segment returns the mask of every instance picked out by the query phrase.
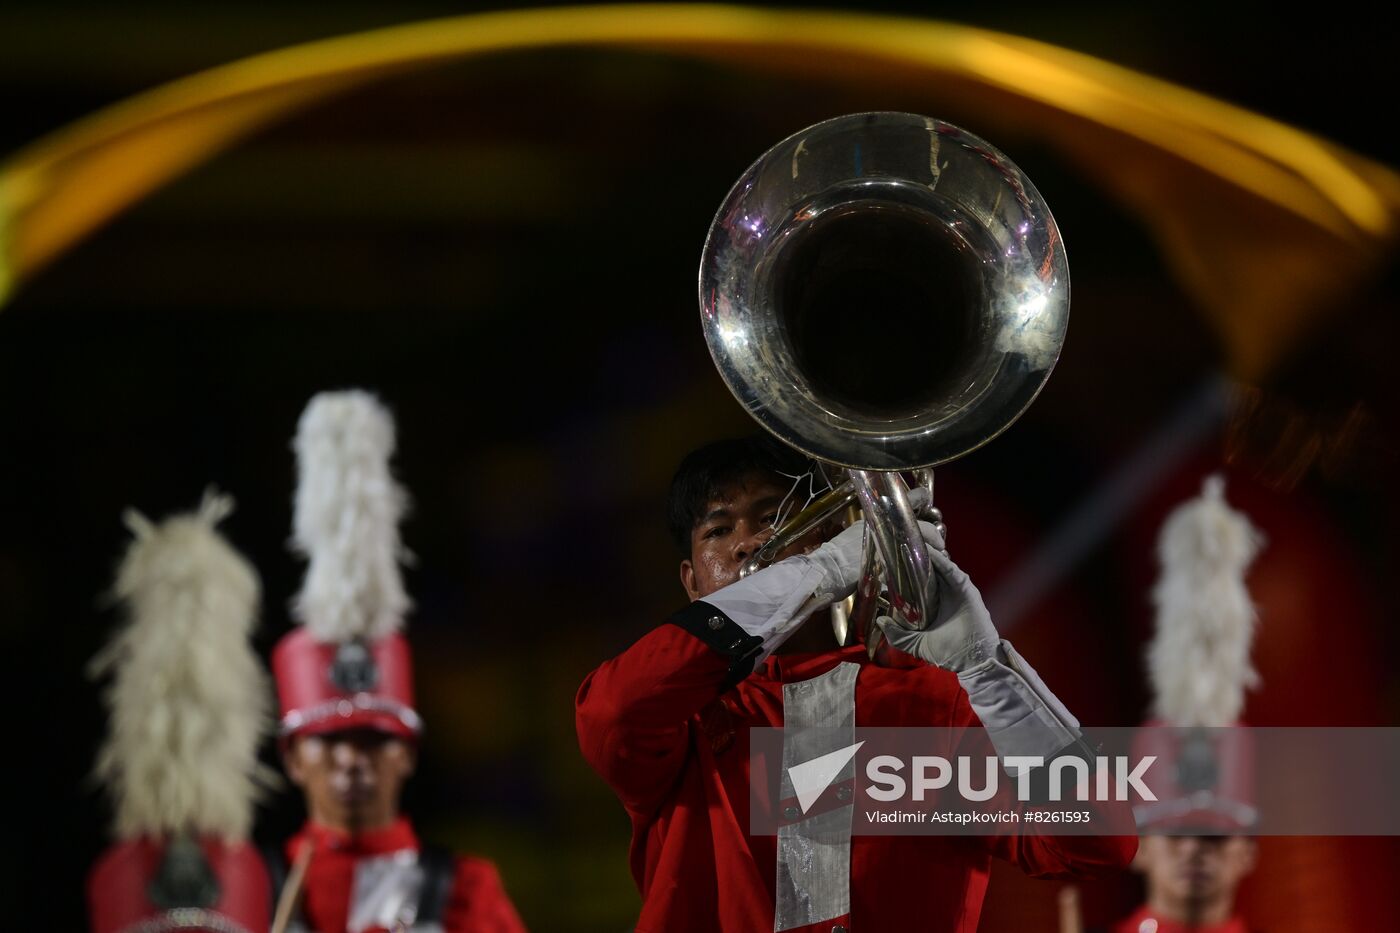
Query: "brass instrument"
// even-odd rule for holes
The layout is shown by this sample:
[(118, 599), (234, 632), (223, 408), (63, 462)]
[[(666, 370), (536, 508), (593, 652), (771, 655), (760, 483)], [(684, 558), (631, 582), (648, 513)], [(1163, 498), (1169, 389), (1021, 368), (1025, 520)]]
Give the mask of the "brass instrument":
[[(741, 177), (718, 210), (705, 244), (699, 279), (702, 325), (720, 376), (746, 410), (774, 436), (821, 462), (845, 468), (846, 480), (783, 525), (743, 570), (752, 573), (804, 533), (856, 501), (868, 527), (864, 564), (849, 627), (838, 621), (837, 641), (862, 638), (874, 654), (879, 629), (870, 624), (878, 608), (909, 628), (925, 628), (937, 611), (926, 600), (931, 567), (917, 516), (940, 520), (932, 505), (932, 468), (976, 450), (1010, 426), (1037, 396), (1058, 357), (1068, 323), (1069, 283), (1063, 248), (1053, 217), (1031, 183), (1006, 156), (973, 134), (945, 122), (908, 113), (864, 113), (839, 117), (804, 129), (768, 150)], [(912, 471), (915, 495), (900, 471)]]

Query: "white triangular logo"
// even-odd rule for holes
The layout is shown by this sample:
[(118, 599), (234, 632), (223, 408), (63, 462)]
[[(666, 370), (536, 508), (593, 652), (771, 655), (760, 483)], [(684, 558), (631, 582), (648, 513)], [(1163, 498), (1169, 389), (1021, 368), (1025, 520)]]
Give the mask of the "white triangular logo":
[(831, 752), (789, 768), (788, 772), (803, 813), (805, 814), (831, 784), (864, 743), (863, 741), (847, 747)]

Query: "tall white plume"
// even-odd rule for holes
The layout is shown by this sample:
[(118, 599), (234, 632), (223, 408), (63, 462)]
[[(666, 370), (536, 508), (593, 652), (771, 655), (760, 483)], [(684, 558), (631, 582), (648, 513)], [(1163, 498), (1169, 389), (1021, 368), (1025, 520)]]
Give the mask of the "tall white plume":
[(321, 393), (311, 399), (300, 420), (294, 445), (298, 462), (298, 485), (295, 504), (293, 545), (309, 562), (302, 588), (293, 604), (293, 614), (321, 641), (334, 642), (360, 637), (373, 640), (399, 628), (411, 604), (404, 590), (399, 564), (407, 556), (400, 542), (398, 525), (407, 505), (407, 496), (393, 478), (389, 463), (395, 447), (395, 427), (391, 415), (375, 397), (362, 390)]
[(1242, 513), (1233, 510), (1223, 498), (1224, 479), (1217, 475), (1206, 478), (1201, 496), (1178, 507), (1166, 520), (1157, 543), (1161, 573), (1152, 595), (1156, 611), (1156, 630), (1148, 652), (1149, 677), (1155, 694), (1154, 715), (1176, 726), (1228, 726), (1237, 721), (1243, 709), (1245, 690), (1259, 683), (1249, 657), (1258, 614), (1245, 584), (1245, 573), (1262, 545), (1262, 536)]
[(214, 529), (232, 509), (232, 501), (209, 491), (197, 512), (179, 515), (155, 525), (135, 511), (127, 511), (124, 520), (135, 536), (119, 567), (113, 595), (125, 605), (123, 624), (89, 666), (90, 677), (113, 676), (103, 696), (110, 715), (109, 735), (99, 751), (95, 774), (105, 784), (115, 803), (115, 832), (120, 838), (185, 831), (241, 840), (249, 834), (254, 804), (262, 788), (276, 781), (258, 762), (256, 749), (271, 725), (271, 690), (266, 673), (248, 642), (256, 624), (260, 587), (255, 571)]

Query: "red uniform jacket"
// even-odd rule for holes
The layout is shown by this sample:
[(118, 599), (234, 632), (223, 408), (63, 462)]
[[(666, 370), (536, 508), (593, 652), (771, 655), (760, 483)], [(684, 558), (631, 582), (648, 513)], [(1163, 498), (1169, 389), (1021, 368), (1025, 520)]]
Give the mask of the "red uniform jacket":
[[(955, 675), (928, 665), (899, 670), (870, 664), (861, 646), (813, 655), (771, 656), (748, 677), (720, 695), (734, 659), (679, 625), (663, 625), (588, 676), (577, 695), (576, 720), (583, 755), (618, 795), (632, 820), (631, 868), (644, 900), (636, 933), (771, 931), (774, 927), (777, 841), (773, 836), (749, 836), (749, 728), (783, 725), (783, 683), (809, 680), (845, 661), (862, 664), (854, 690), (857, 727), (980, 725)], [(1044, 877), (1082, 877), (1128, 865), (1136, 849), (1135, 837), (958, 837), (853, 835), (850, 844), (850, 914), (805, 929), (828, 931), (975, 931), (993, 854), (1014, 862), (1029, 874)]]
[(1232, 918), (1221, 924), (1199, 925), (1188, 926), (1179, 922), (1163, 919), (1144, 906), (1114, 927), (1112, 933), (1248, 933), (1248, 929), (1239, 917)]
[[(310, 822), (286, 843), (287, 865), (293, 864), (303, 845), (315, 846), (302, 888), (301, 917), (308, 928), (319, 933), (345, 933), (348, 927), (352, 893), (358, 863), (368, 859), (405, 851), (417, 852), (421, 846), (409, 822), (402, 818), (384, 829), (351, 835)], [(449, 896), (439, 923), (446, 933), (521, 933), (525, 928), (504, 889), (496, 867), (485, 859), (458, 855)], [(376, 933), (387, 928), (369, 927)]]

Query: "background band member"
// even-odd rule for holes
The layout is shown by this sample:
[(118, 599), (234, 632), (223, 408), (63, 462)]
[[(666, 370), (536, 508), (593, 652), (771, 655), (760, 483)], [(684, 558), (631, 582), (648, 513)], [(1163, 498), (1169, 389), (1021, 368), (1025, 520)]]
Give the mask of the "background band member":
[(284, 767), (305, 798), (308, 822), (285, 846), (285, 862), (274, 865), (274, 874), (283, 875), (277, 921), (324, 933), (414, 930), (506, 932), (524, 929), (493, 865), (484, 859), (454, 855), (424, 845), (400, 809), (401, 791), (414, 769), (422, 723), (415, 709), (409, 646), (400, 630), (409, 605), (398, 567), (404, 554), (397, 527), (407, 499), (389, 471), (396, 437), (392, 418), (378, 401), (363, 391), (317, 394), (303, 413), (295, 442), (299, 471), (293, 543), (310, 563), (293, 612), (302, 625), (283, 638), (274, 650), (273, 665), (280, 701)]
[[(1144, 733), (1153, 747), (1142, 752), (1156, 754), (1175, 779), (1157, 803), (1138, 806), (1138, 825), (1145, 831), (1133, 866), (1145, 878), (1146, 902), (1114, 928), (1115, 933), (1175, 933), (1187, 930), (1209, 933), (1244, 933), (1247, 926), (1235, 910), (1235, 891), (1254, 866), (1258, 844), (1246, 834), (1255, 822), (1252, 749), (1244, 732), (1222, 728), (1239, 725), (1247, 688), (1258, 684), (1250, 657), (1257, 615), (1244, 577), (1263, 540), (1246, 516), (1230, 507), (1223, 497), (1223, 479), (1208, 477), (1201, 495), (1177, 508), (1164, 524), (1157, 546), (1162, 571), (1153, 593), (1157, 624), (1147, 659), (1155, 701), (1150, 727), (1183, 726), (1177, 739), (1158, 727)], [(1190, 727), (1216, 728), (1214, 732), (1191, 732)], [(1192, 805), (1184, 810), (1179, 804), (1188, 796)]]
[(247, 640), (256, 622), (260, 585), (253, 569), (214, 529), (231, 508), (231, 500), (209, 494), (198, 511), (154, 525), (132, 510), (125, 519), (135, 537), (119, 568), (114, 594), (126, 608), (126, 622), (90, 666), (93, 675), (113, 675), (104, 697), (110, 713), (110, 732), (99, 754), (97, 773), (114, 801), (116, 842), (100, 857), (89, 875), (87, 891), (92, 930), (96, 933), (139, 933), (156, 930), (204, 930), (225, 933), (263, 933), (270, 920), (267, 872), (257, 851), (248, 841), (256, 792), (276, 775), (261, 773), (256, 750), (270, 723), (270, 695), (266, 674)]
[(748, 834), (749, 727), (804, 724), (878, 726), (986, 726), (998, 754), (1050, 755), (1077, 742), (1077, 724), (993, 627), (975, 587), (946, 557), (934, 526), (922, 526), (941, 584), (938, 619), (925, 633), (884, 626), (891, 644), (923, 662), (899, 669), (871, 664), (865, 646), (836, 649), (824, 608), (853, 590), (859, 570), (863, 529), (857, 524), (829, 539), (825, 528), (794, 544), (771, 566), (739, 581), (738, 569), (768, 537), (794, 480), (811, 465), (765, 438), (713, 443), (686, 456), (673, 479), (668, 506), (669, 524), (681, 552), (680, 579), (692, 604), (588, 676), (577, 694), (576, 723), (583, 754), (620, 798), (633, 824), (631, 867), (644, 901), (637, 930), (969, 930), (976, 927), (992, 854), (1009, 859), (1033, 875), (1059, 876), (1119, 869), (1135, 851), (1132, 838), (1006, 836), (981, 838), (858, 836), (824, 842), (822, 859), (783, 838)]

